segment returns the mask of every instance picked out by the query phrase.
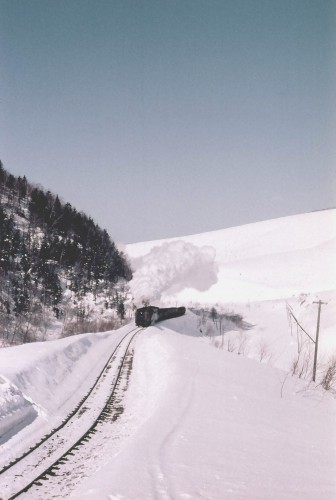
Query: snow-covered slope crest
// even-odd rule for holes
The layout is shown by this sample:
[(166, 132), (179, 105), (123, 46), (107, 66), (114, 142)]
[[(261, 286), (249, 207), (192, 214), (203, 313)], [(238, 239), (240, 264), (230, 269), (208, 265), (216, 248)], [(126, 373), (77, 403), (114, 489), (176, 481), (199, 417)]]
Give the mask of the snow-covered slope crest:
[[(211, 232), (177, 238), (139, 243), (126, 246), (126, 251), (135, 270), (132, 290), (136, 301), (142, 299), (144, 294), (143, 287), (145, 276), (148, 283), (159, 282), (159, 286), (148, 290), (148, 300), (174, 301), (210, 303), (225, 303), (235, 301), (264, 300), (289, 297), (295, 294), (335, 290), (336, 286), (336, 267), (333, 262), (336, 251), (336, 209), (322, 211), (292, 216)], [(184, 252), (189, 256), (187, 266), (190, 272), (182, 275), (178, 266), (171, 263), (176, 261), (176, 245), (179, 241), (179, 253), (182, 259)], [(199, 279), (195, 282), (193, 269), (197, 269)], [(205, 254), (209, 257), (202, 260), (199, 256)], [(204, 277), (203, 288), (198, 285)]]

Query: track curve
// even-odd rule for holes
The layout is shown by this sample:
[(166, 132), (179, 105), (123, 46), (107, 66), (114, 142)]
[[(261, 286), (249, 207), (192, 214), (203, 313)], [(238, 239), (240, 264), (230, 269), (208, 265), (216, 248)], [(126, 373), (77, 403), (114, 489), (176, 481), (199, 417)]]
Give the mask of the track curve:
[[(121, 340), (108, 359), (92, 387), (76, 407), (57, 428), (45, 436), (25, 453), (3, 468), (0, 472), (8, 482), (9, 474), (17, 485), (17, 489), (11, 484), (8, 500), (16, 498), (23, 493), (27, 491), (34, 485), (38, 486), (40, 481), (56, 474), (59, 467), (65, 461), (90, 439), (95, 432), (98, 424), (111, 416), (113, 412), (117, 413), (118, 409), (113, 406), (113, 398), (128, 356), (130, 347), (134, 338), (143, 328), (137, 327), (128, 332)], [(76, 426), (81, 416), (86, 412), (98, 411), (98, 412), (88, 428), (79, 435), (74, 434), (74, 430), (78, 430)], [(68, 447), (63, 446), (65, 440), (62, 436), (66, 428), (76, 440)], [(108, 394), (102, 404), (102, 394), (98, 398), (97, 394), (106, 392), (108, 386)], [(35, 469), (39, 472), (32, 475), (31, 471)], [(25, 475), (30, 476), (29, 480), (25, 480)], [(46, 464), (41, 470), (42, 463)], [(105, 387), (103, 392), (100, 387)], [(44, 457), (41, 459), (41, 452)], [(73, 425), (73, 430), (69, 426)]]

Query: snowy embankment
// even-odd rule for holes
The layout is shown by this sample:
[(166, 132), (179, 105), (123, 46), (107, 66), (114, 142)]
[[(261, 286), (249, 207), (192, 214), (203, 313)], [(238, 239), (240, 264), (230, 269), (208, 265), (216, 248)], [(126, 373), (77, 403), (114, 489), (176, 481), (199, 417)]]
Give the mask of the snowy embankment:
[(0, 445), (4, 440), (6, 435), (8, 435), (12, 429), (16, 428), (17, 429), (22, 425), (26, 425), (37, 417), (38, 414), (33, 404), (29, 400), (25, 398), (21, 391), (8, 380), (4, 377), (0, 375)]
[[(72, 409), (86, 392), (114, 347), (129, 328), (125, 327), (117, 331), (105, 333), (85, 334), (54, 341), (30, 344), (0, 349), (0, 444), (4, 443), (24, 427), (28, 426), (26, 430), (20, 433), (19, 446), (23, 445), (23, 439), (37, 439), (41, 432), (41, 428), (48, 428), (62, 420), (65, 414)], [(10, 441), (10, 447), (13, 454), (17, 439), (13, 437)]]
[(334, 424), (336, 415), (336, 402), (318, 389), (309, 389), (306, 383), (271, 367), (213, 347), (207, 339), (200, 337), (196, 319), (190, 312), (186, 317), (168, 321), (156, 327), (152, 327), (137, 340), (134, 366), (126, 401), (124, 420), (133, 431), (120, 449), (114, 451), (112, 447), (104, 458), (105, 465), (92, 477), (88, 477), (69, 497), (75, 499), (101, 499), (108, 498), (128, 500), (173, 499), (211, 499), (268, 500), (273, 497), (279, 500), (315, 500), (319, 498), (330, 500), (336, 498), (336, 433)]

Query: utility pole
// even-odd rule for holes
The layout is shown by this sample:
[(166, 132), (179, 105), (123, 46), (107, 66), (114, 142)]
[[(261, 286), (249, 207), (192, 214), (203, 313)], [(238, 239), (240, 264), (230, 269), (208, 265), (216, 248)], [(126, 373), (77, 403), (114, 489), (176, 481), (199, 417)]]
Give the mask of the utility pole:
[(315, 348), (314, 356), (313, 375), (313, 380), (315, 383), (316, 375), (317, 364), (318, 344), (319, 334), (320, 324), (321, 308), (322, 304), (326, 305), (326, 303), (325, 303), (320, 300), (317, 302), (312, 302), (319, 305), (318, 310), (317, 327), (316, 331)]

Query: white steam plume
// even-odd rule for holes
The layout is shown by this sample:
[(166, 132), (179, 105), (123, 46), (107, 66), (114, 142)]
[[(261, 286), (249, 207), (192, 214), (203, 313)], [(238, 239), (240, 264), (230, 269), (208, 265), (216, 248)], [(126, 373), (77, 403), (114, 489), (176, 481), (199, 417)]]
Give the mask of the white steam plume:
[(218, 265), (214, 262), (216, 253), (214, 248), (209, 246), (199, 247), (193, 244), (178, 240), (179, 241), (168, 242), (152, 248), (149, 253), (142, 257), (135, 260), (132, 265), (136, 268), (131, 284), (131, 291), (134, 298), (135, 304), (139, 306), (144, 301), (149, 301), (160, 300), (163, 294), (168, 295), (172, 295), (181, 291), (185, 288), (193, 288), (200, 291), (205, 291), (217, 282)]

